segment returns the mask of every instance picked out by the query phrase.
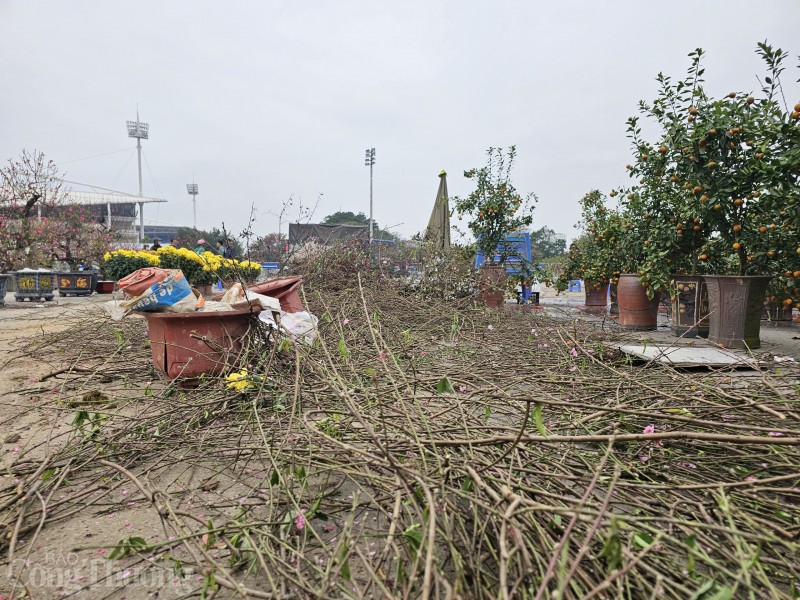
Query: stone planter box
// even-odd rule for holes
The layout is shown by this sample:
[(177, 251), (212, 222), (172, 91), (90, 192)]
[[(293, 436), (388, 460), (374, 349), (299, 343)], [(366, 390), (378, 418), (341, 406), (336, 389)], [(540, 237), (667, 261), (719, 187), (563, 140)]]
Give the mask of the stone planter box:
[(61, 272), (57, 273), (57, 281), (60, 296), (86, 296), (91, 295), (94, 291), (98, 276), (98, 273), (90, 271), (79, 271), (77, 272)]
[(16, 286), (15, 299), (18, 303), (27, 299), (33, 301), (42, 300), (49, 301), (53, 300), (54, 295), (54, 291), (57, 286), (55, 274), (51, 271), (18, 271), (13, 274)]
[(5, 294), (6, 296), (8, 282), (12, 279), (12, 276), (7, 274), (0, 274), (0, 307), (5, 306)]

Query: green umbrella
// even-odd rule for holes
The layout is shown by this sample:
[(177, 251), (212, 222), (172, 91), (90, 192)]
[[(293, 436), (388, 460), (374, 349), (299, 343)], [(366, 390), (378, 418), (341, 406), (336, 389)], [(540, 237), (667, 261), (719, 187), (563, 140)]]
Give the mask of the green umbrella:
[(446, 172), (444, 170), (439, 174), (440, 182), (434, 206), (425, 234), (425, 240), (432, 243), (435, 248), (440, 249), (446, 249), (450, 247), (450, 215), (449, 202), (446, 179)]

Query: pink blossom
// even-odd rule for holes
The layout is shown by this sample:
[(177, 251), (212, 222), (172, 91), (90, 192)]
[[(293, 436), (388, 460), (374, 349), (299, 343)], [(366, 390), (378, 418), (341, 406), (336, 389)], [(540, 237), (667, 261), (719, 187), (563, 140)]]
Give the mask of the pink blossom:
[(462, 385), (460, 386), (459, 387), (459, 392), (464, 393), (468, 390), (467, 389), (466, 386)]
[(655, 432), (655, 426), (651, 424), (647, 426), (646, 426), (643, 431), (644, 434), (651, 434)]
[(751, 475), (751, 476), (746, 477), (745, 480), (746, 481), (750, 483), (753, 483), (759, 480), (754, 476)]
[(573, 347), (570, 352), (570, 353), (573, 357), (577, 357), (578, 356), (578, 352), (577, 352), (576, 348)]
[(768, 431), (768, 436), (773, 437), (780, 437), (784, 435), (784, 434), (780, 432), (770, 431), (769, 433)]
[(297, 515), (295, 524), (298, 531), (303, 530), (305, 526), (306, 523), (304, 515), (304, 511), (300, 511)]
[(101, 556), (104, 554), (104, 548), (103, 550), (102, 548), (97, 550), (97, 554)]
[(346, 318), (342, 321), (342, 325), (345, 326), (349, 324), (350, 320)]
[(649, 460), (649, 456), (644, 454), (640, 454), (638, 458), (642, 461), (640, 462), (646, 462)]
[(537, 333), (535, 328), (533, 329), (531, 329), (531, 333), (535, 338), (537, 335)]
[(491, 331), (492, 329), (493, 331), (493, 324), (492, 326), (491, 324), (487, 326), (487, 329)]
[(381, 360), (386, 360), (388, 357), (388, 352), (384, 351), (381, 351), (378, 356), (378, 359)]

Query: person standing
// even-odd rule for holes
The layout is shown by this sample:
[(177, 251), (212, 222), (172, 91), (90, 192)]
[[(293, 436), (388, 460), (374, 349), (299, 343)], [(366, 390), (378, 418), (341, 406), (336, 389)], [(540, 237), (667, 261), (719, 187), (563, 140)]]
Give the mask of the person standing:
[(170, 242), (170, 245), (175, 248), (178, 248), (180, 244), (176, 238), (172, 238)]
[(206, 240), (202, 239), (197, 240), (197, 244), (194, 249), (194, 252), (202, 256), (202, 254), (206, 251), (205, 244), (206, 244)]
[(233, 250), (231, 240), (228, 238), (226, 238), (225, 243), (223, 250), (223, 255), (225, 258), (232, 259), (233, 257)]
[(156, 251), (161, 248), (160, 239), (158, 238), (153, 239), (153, 244), (150, 249), (152, 251)]
[(225, 250), (223, 241), (221, 240), (217, 240), (216, 243), (216, 253), (219, 255), (224, 256), (224, 250)]

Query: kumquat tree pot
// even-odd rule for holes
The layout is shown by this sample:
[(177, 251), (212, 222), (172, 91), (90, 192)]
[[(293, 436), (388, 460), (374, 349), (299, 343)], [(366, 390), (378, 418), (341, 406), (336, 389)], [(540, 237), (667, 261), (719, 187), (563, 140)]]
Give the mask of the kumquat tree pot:
[(683, 275), (673, 274), (670, 284), (671, 308), (671, 330), (674, 336), (689, 338), (700, 337), (708, 337), (709, 328), (708, 309), (708, 295), (707, 288), (702, 276), (696, 275)]
[(772, 277), (767, 276), (740, 276), (708, 275), (704, 277), (708, 289), (709, 309), (709, 341), (727, 348), (756, 349), (760, 347), (760, 330), (762, 310), (767, 287)]
[(660, 301), (660, 295), (656, 294), (652, 299), (648, 298), (646, 289), (641, 283), (638, 276), (634, 274), (621, 274), (619, 278), (618, 287), (619, 325), (622, 329), (640, 331), (655, 330), (657, 326), (658, 308)]

